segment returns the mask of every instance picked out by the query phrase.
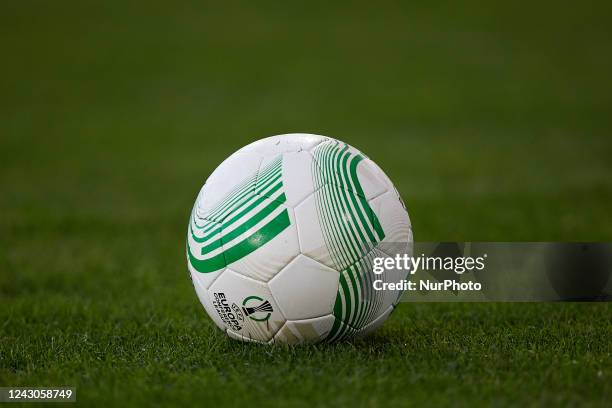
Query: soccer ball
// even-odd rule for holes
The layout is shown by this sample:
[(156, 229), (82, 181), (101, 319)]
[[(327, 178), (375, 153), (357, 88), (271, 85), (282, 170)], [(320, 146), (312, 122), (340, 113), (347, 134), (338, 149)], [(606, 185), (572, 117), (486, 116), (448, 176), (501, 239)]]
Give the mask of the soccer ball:
[(197, 295), (211, 319), (232, 338), (263, 343), (312, 343), (338, 340), (371, 332), (385, 321), (400, 300), (401, 290), (375, 291), (372, 283), (376, 279), (386, 282), (398, 282), (406, 277), (407, 271), (389, 269), (378, 275), (371, 274), (374, 257), (386, 257), (411, 251), (413, 239), (410, 221), (403, 202), (390, 180), (374, 162), (349, 145), (329, 137), (307, 134), (287, 134), (259, 140), (237, 151), (223, 162), (206, 181), (197, 198), (190, 217), (187, 235), (187, 256), (188, 266)]

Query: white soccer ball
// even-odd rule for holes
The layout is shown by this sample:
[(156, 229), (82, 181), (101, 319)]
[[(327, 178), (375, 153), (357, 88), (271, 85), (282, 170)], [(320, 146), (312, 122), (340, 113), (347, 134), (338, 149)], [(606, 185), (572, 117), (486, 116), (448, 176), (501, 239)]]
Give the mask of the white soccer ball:
[(268, 343), (277, 342), (295, 344), (337, 340), (371, 332), (385, 321), (399, 301), (401, 291), (374, 291), (372, 283), (375, 278), (390, 283), (406, 278), (407, 271), (386, 270), (381, 276), (372, 274), (373, 257), (393, 256), (399, 251), (411, 252), (413, 239), (410, 221), (403, 202), (390, 180), (374, 162), (349, 145), (329, 137), (307, 134), (287, 134), (259, 140), (235, 152), (212, 173), (198, 194), (189, 222), (187, 237), (187, 254), (188, 266), (197, 295), (212, 320), (233, 339)]

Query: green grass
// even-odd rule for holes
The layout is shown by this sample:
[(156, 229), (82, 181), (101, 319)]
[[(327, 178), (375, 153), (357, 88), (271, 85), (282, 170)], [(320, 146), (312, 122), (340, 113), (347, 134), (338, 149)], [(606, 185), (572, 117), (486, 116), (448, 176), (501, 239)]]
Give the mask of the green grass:
[(79, 403), (101, 406), (124, 399), (136, 405), (169, 404), (286, 406), (359, 405), (605, 405), (612, 397), (612, 327), (609, 304), (402, 304), (381, 330), (368, 339), (334, 345), (291, 349), (240, 344), (225, 338), (213, 326), (199, 304), (186, 271), (183, 243), (189, 212), (198, 189), (217, 164), (237, 148), (262, 136), (299, 131), (328, 134), (356, 146), (378, 162), (394, 181), (408, 206), (417, 240), (612, 240), (612, 119), (612, 57), (609, 4), (512, 3), (412, 4), (357, 2), (349, 6), (317, 2), (294, 6), (265, 2), (209, 6), (196, 1), (179, 5), (126, 2), (22, 2), (4, 2), (0, 7), (0, 226), (0, 385), (76, 385)]

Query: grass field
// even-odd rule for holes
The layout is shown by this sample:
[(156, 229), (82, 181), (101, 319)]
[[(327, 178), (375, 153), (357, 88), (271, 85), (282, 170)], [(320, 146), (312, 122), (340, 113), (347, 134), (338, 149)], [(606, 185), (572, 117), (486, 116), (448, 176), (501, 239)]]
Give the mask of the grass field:
[(186, 270), (183, 241), (193, 198), (209, 173), (232, 151), (260, 137), (289, 132), (321, 133), (341, 139), (364, 151), (391, 176), (409, 208), (416, 240), (545, 240), (612, 240), (612, 32), (610, 3), (526, 2), (522, 4), (356, 2), (348, 5), (311, 2), (307, 5), (264, 2), (220, 5), (118, 2), (21, 1), (0, 4), (0, 280), (0, 386), (76, 385), (78, 402), (91, 407), (125, 400), (135, 405), (278, 406), (352, 405), (356, 406), (455, 405), (606, 405), (612, 398), (612, 306), (608, 304), (402, 304), (382, 329), (368, 339), (332, 345), (293, 349), (242, 344), (229, 340), (216, 330), (198, 302)]

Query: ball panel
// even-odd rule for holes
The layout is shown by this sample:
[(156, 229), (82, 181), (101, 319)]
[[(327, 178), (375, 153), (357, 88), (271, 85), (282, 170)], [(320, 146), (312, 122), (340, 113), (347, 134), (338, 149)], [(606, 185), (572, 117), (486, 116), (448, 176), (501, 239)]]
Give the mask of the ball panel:
[(374, 259), (379, 254), (374, 248), (357, 262), (343, 270), (340, 274), (339, 287), (334, 310), (334, 316), (358, 331), (359, 330), (376, 318), (384, 307), (385, 299), (386, 295), (384, 291), (380, 291), (374, 290), (373, 284), (375, 279), (379, 279), (379, 275), (373, 275)]
[(313, 344), (322, 341), (329, 333), (336, 319), (331, 315), (324, 316), (311, 319), (293, 321), (289, 320), (285, 324), (274, 337), (273, 341), (292, 345), (303, 344)]
[(214, 311), (222, 321), (224, 328), (244, 337), (261, 341), (269, 341), (283, 324), (285, 320), (266, 284), (246, 277), (232, 270), (228, 269), (209, 287), (208, 292)]
[(334, 139), (330, 139), (318, 145), (313, 150), (313, 155), (321, 173), (320, 177), (327, 183), (336, 185), (349, 190), (369, 200), (383, 193), (392, 188), (392, 184), (388, 178), (376, 164), (360, 151), (345, 143)]
[[(262, 157), (258, 155), (248, 155), (236, 153), (223, 163), (211, 176), (199, 195), (191, 215), (188, 236), (188, 253), (189, 263), (192, 268), (201, 273), (209, 273), (222, 269), (230, 262), (236, 260), (236, 254), (227, 254), (223, 248), (223, 241), (228, 239), (223, 232), (235, 227), (245, 226), (255, 215), (261, 200), (258, 194), (262, 190), (257, 188), (257, 177)], [(267, 168), (270, 173), (280, 173), (280, 160)], [(243, 242), (243, 247), (248, 247), (248, 242)]]
[(394, 309), (394, 306), (390, 306), (380, 314), (377, 318), (367, 325), (365, 326), (356, 333), (356, 335), (361, 336), (366, 336), (370, 334), (378, 328), (383, 325)]
[[(380, 274), (374, 274), (374, 280), (382, 281), (376, 285), (391, 284), (399, 284), (408, 277), (410, 271), (403, 268), (384, 268), (384, 272)], [(380, 302), (378, 310), (374, 315), (372, 319), (377, 319), (379, 315), (391, 306), (398, 303), (404, 291), (400, 289), (391, 289), (387, 286), (386, 290), (378, 291), (380, 294), (379, 302)], [(373, 249), (373, 256), (379, 259), (394, 258), (395, 254), (391, 255), (384, 252), (379, 248)]]
[(188, 269), (192, 278), (194, 284), (207, 290), (211, 285), (223, 271), (225, 269), (220, 269), (214, 272), (208, 273), (201, 273), (196, 270), (191, 264), (188, 256)]
[(341, 319), (334, 315), (334, 319), (332, 327), (327, 335), (325, 336), (324, 341), (329, 343), (339, 341), (353, 337), (356, 335), (357, 331), (352, 327)]
[(386, 181), (386, 176), (376, 167), (372, 161), (368, 159), (364, 159), (357, 165), (357, 177), (361, 185), (365, 199), (369, 201), (376, 197), (377, 197), (388, 191), (389, 187), (388, 178)]
[(273, 136), (256, 141), (240, 149), (238, 152), (243, 153), (257, 153), (267, 155), (274, 155), (287, 152), (295, 152), (305, 150), (310, 150), (320, 143), (330, 138), (319, 135), (296, 133), (293, 134), (286, 134)]
[[(410, 219), (403, 203), (394, 189), (370, 201), (373, 209), (378, 215), (382, 226), (385, 231), (386, 235), (385, 239), (379, 243), (377, 248), (381, 256), (385, 255), (393, 257), (407, 255), (412, 257), (413, 251), (413, 236)], [(387, 269), (385, 273), (385, 281), (396, 283), (408, 277), (410, 271), (406, 269)], [(393, 294), (394, 298), (392, 304), (396, 305), (401, 299), (403, 291), (394, 291), (388, 290), (389, 294)]]
[(313, 179), (311, 175), (313, 163), (313, 157), (308, 151), (300, 151), (298, 152), (292, 152), (284, 153), (278, 156), (273, 156), (266, 157), (262, 163), (262, 166), (265, 166), (276, 157), (282, 157), (282, 167), (283, 189), (286, 199), (286, 205), (293, 208), (313, 193), (315, 189)]
[(269, 342), (259, 340), (252, 338), (247, 337), (240, 334), (231, 330), (227, 330), (226, 333), (229, 337), (235, 340), (241, 341), (243, 342), (261, 344), (266, 344)]
[[(197, 295), (200, 302), (203, 306), (208, 315), (219, 328), (224, 331), (226, 330), (226, 327), (218, 314), (216, 313), (209, 295), (208, 288), (209, 285), (205, 286), (206, 281), (199, 279), (201, 276), (210, 276), (197, 273), (191, 275), (193, 284)], [(223, 272), (218, 272), (216, 275), (218, 276)]]
[(378, 281), (377, 288), (386, 283), (398, 283), (407, 276), (408, 272), (402, 269), (387, 269), (381, 274), (374, 274), (374, 263), (376, 258), (385, 259), (390, 256), (374, 247), (371, 251), (354, 264), (342, 271), (340, 275), (338, 292), (335, 301), (333, 314), (337, 321), (330, 333), (330, 339), (335, 340), (350, 336), (368, 326), (374, 321), (378, 320), (389, 308), (397, 302), (403, 291), (390, 289), (376, 290), (374, 286), (375, 281)]
[(366, 200), (352, 191), (335, 185), (326, 184), (314, 193), (316, 203), (318, 225), (316, 227), (321, 230), (325, 244), (331, 257), (335, 269), (342, 270), (358, 260), (380, 241), (386, 237), (378, 218)]
[[(300, 252), (296, 223), (293, 210), (274, 200), (262, 198), (261, 208), (254, 210), (252, 218), (243, 224), (223, 231), (223, 249), (226, 254), (226, 261), (231, 269), (243, 275), (263, 282), (267, 282), (296, 257)], [(240, 257), (243, 251), (248, 251), (248, 255)]]
[(294, 259), (270, 281), (268, 285), (285, 318), (289, 320), (308, 319), (327, 315), (332, 313), (338, 286), (339, 275), (337, 271), (303, 255), (299, 255)]
[(369, 170), (377, 174), (376, 178), (386, 186), (386, 189), (390, 191), (395, 190), (395, 186), (387, 175), (378, 164), (374, 161), (369, 158), (363, 161), (367, 162)]
[[(358, 260), (371, 249), (374, 244), (384, 239), (385, 235), (377, 216), (371, 208), (358, 175), (358, 168), (365, 158), (356, 150), (347, 145), (335, 140), (329, 140), (318, 145), (313, 152), (316, 165), (313, 169), (316, 190), (314, 194), (316, 202), (317, 215), (324, 240), (336, 269), (342, 270)], [(376, 194), (380, 193), (375, 180), (370, 178), (370, 194)]]
[(336, 267), (331, 257), (331, 255), (327, 247), (319, 221), (316, 197), (312, 195), (307, 198), (294, 209), (295, 216), (299, 239), (301, 253), (331, 268)]
[(407, 212), (395, 191), (395, 190), (387, 192), (371, 201), (370, 204), (374, 212), (378, 217), (382, 228), (385, 232), (384, 242), (395, 243), (412, 243), (412, 234), (411, 223)]
[[(204, 218), (192, 216), (188, 241), (188, 253), (191, 266), (201, 273), (211, 273), (230, 264), (244, 274), (266, 281), (272, 276), (300, 251), (295, 224), (291, 219), (292, 215), (284, 204), (286, 200), (282, 179), (282, 157), (278, 156), (249, 178), (238, 193), (230, 195)], [(266, 257), (276, 262), (261, 262), (271, 251), (276, 251), (282, 256)]]
[(207, 217), (215, 208), (219, 204), (227, 199), (255, 178), (264, 156), (257, 154), (249, 154), (236, 152), (219, 165), (206, 181), (198, 196), (196, 203), (197, 214), (202, 217)]

